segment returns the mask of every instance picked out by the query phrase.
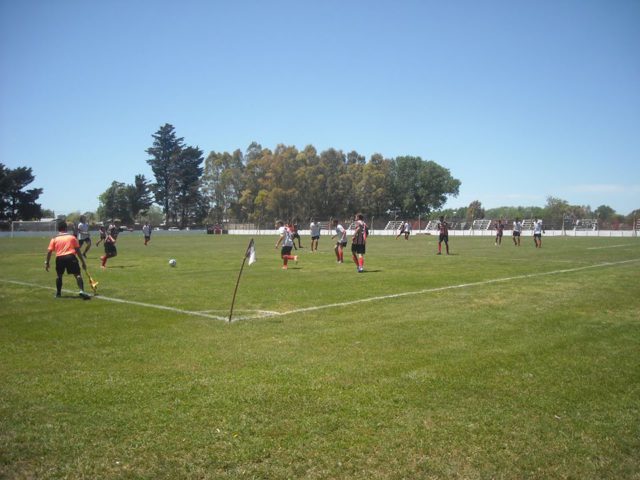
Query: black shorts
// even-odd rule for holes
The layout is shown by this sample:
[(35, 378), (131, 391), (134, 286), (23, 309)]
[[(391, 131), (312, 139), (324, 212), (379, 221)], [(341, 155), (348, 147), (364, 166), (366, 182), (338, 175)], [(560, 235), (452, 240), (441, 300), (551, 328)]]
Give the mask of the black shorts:
[(110, 242), (106, 242), (105, 244), (104, 242), (104, 250), (107, 257), (112, 257), (117, 255), (117, 250), (115, 244)]
[(501, 237), (503, 236), (503, 232), (499, 231), (499, 233), (498, 231), (496, 235), (497, 237)]
[(84, 243), (88, 243), (86, 244), (91, 245), (91, 238), (89, 237), (83, 239), (79, 239), (79, 244), (81, 247)]
[(359, 254), (364, 255), (366, 252), (366, 245), (364, 244), (354, 244), (352, 243), (351, 249), (352, 253), (356, 255)]
[(317, 240), (321, 237), (319, 236), (312, 236), (311, 239), (313, 240)]
[(336, 247), (341, 247), (343, 248), (347, 246), (348, 242), (346, 241), (340, 241), (336, 242)]
[(281, 256), (290, 255), (293, 247), (291, 246), (283, 246), (281, 249)]
[(514, 237), (518, 237), (520, 236), (520, 232), (516, 231), (513, 231), (513, 235)]
[(445, 241), (443, 242), (448, 243), (448, 235), (446, 234), (440, 234), (439, 237), (439, 243)]
[(64, 275), (65, 271), (69, 274), (76, 275), (76, 276), (81, 274), (80, 267), (78, 260), (75, 254), (71, 254), (69, 255), (65, 255), (60, 257), (56, 257), (56, 271), (59, 276)]
[(543, 234), (537, 233), (536, 232), (533, 236), (535, 237), (533, 238), (540, 239), (541, 239), (542, 235)]

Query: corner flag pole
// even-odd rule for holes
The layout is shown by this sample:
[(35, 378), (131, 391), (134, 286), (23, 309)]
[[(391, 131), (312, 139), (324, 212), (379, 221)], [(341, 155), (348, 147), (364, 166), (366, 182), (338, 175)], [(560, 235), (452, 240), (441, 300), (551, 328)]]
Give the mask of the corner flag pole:
[(241, 276), (247, 259), (253, 256), (252, 262), (250, 259), (250, 265), (255, 259), (254, 239), (252, 238), (249, 244), (245, 253), (240, 271), (237, 280), (235, 287), (228, 321), (229, 323), (232, 321), (232, 317), (236, 296)]

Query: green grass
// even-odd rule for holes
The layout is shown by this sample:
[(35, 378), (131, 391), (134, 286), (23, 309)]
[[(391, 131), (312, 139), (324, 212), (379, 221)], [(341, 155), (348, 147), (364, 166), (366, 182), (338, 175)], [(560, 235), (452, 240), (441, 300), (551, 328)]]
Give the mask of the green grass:
[[(329, 237), (321, 237), (319, 254), (300, 249), (300, 264), (282, 272), (273, 237), (256, 237), (258, 263), (244, 268), (232, 323), (190, 314), (107, 300), (118, 299), (226, 317), (248, 237), (181, 235), (154, 236), (151, 245), (144, 248), (140, 234), (124, 234), (119, 241), (119, 254), (104, 273), (98, 269), (99, 248), (90, 251), (88, 266), (100, 283), (98, 299), (77, 300), (75, 281), (65, 276), (65, 298), (53, 299), (54, 275), (43, 270), (47, 239), (0, 239), (0, 478), (185, 478), (330, 479), (640, 478), (640, 241), (632, 238), (546, 238), (538, 251), (529, 237), (516, 249), (508, 239), (497, 249), (490, 238), (451, 238), (452, 256), (436, 256), (436, 238), (416, 235), (408, 241), (386, 237), (370, 237), (364, 274), (357, 274), (353, 264), (336, 265)], [(258, 310), (282, 313), (260, 319)], [(168, 258), (178, 259), (177, 269), (167, 266)]]

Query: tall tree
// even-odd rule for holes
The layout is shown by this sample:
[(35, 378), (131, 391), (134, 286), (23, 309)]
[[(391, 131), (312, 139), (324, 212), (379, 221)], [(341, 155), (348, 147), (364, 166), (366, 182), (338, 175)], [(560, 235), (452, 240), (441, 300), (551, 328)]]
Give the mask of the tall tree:
[(417, 216), (423, 214), (427, 214), (432, 210), (438, 209), (445, 204), (448, 195), (457, 196), (461, 182), (451, 176), (449, 170), (432, 161), (425, 161), (418, 157), (404, 156), (396, 158), (395, 163), (394, 191), (396, 206), (403, 216)]
[(219, 223), (232, 217), (239, 218), (241, 213), (239, 206), (241, 193), (243, 189), (243, 172), (244, 168), (242, 151), (236, 150), (233, 154), (212, 152), (206, 157), (202, 182), (202, 191), (209, 201), (210, 213), (209, 211), (210, 222)]
[(546, 205), (544, 209), (544, 220), (547, 225), (563, 225), (565, 215), (571, 215), (571, 208), (568, 202), (565, 200), (551, 196), (548, 196)]
[(36, 202), (44, 190), (40, 188), (36, 188), (26, 190), (24, 189), (36, 179), (30, 167), (19, 167), (15, 169), (9, 169), (0, 163), (0, 219), (19, 220), (29, 220), (40, 219), (42, 216), (42, 210), (41, 205)]
[(370, 206), (370, 213), (372, 216), (383, 217), (392, 207), (392, 199), (391, 195), (392, 189), (392, 178), (391, 173), (393, 169), (393, 163), (390, 159), (385, 159), (379, 154), (373, 154), (370, 161), (363, 166), (362, 176), (358, 190), (365, 193), (366, 197), (361, 200)]
[(153, 191), (155, 195), (155, 201), (162, 206), (167, 221), (171, 212), (170, 208), (172, 200), (175, 198), (175, 187), (176, 165), (184, 148), (183, 139), (176, 136), (175, 129), (171, 124), (165, 124), (152, 136), (154, 140), (152, 146), (145, 151), (151, 158), (146, 161), (151, 167), (155, 177), (156, 182), (153, 186)]
[(483, 219), (485, 216), (485, 212), (480, 201), (476, 200), (470, 203), (466, 210), (466, 222), (472, 222), (476, 219)]
[(594, 213), (596, 216), (596, 218), (602, 222), (609, 222), (614, 217), (616, 213), (614, 209), (607, 205), (601, 205), (595, 209)]
[(129, 200), (129, 186), (121, 182), (113, 181), (110, 187), (99, 196), (99, 206), (96, 212), (100, 218), (107, 221), (118, 220), (124, 223), (131, 223), (133, 220)]
[(174, 212), (177, 216), (173, 219), (179, 221), (182, 227), (187, 226), (190, 222), (199, 220), (203, 217), (203, 207), (206, 213), (206, 205), (204, 208), (204, 200), (200, 188), (201, 183), (200, 180), (203, 173), (203, 167), (201, 166), (204, 160), (202, 151), (197, 147), (186, 147), (181, 152), (176, 159), (174, 166), (174, 176), (172, 188), (171, 190), (175, 192), (175, 207)]
[(138, 220), (140, 215), (144, 215), (153, 203), (153, 200), (150, 185), (144, 175), (139, 174), (135, 176), (134, 184), (128, 186), (127, 190), (128, 201), (132, 218)]

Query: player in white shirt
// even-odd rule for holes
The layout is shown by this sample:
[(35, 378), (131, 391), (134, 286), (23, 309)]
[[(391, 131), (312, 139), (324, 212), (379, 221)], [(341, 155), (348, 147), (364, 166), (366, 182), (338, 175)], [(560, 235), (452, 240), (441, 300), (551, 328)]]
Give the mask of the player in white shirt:
[(151, 226), (147, 223), (145, 223), (142, 228), (143, 233), (144, 237), (144, 244), (145, 246), (149, 243), (151, 235)]
[(318, 250), (318, 245), (321, 231), (321, 227), (320, 223), (315, 223), (317, 222), (312, 221), (310, 225), (311, 243), (311, 251), (312, 253)]
[(400, 237), (402, 235), (404, 235), (405, 240), (408, 240), (411, 230), (411, 224), (407, 221), (403, 222), (401, 226), (398, 234), (396, 237), (396, 239)]
[(513, 223), (513, 230), (512, 237), (514, 245), (519, 246), (520, 246), (520, 237), (522, 229), (522, 224), (519, 218), (516, 218), (514, 222)]
[(337, 258), (337, 263), (343, 263), (344, 261), (343, 251), (347, 244), (347, 231), (337, 220), (333, 220), (333, 226), (336, 233), (331, 238), (333, 239), (337, 237), (338, 239), (335, 246), (334, 250)]
[(86, 247), (82, 253), (85, 258), (87, 257), (87, 253), (91, 247), (91, 241), (89, 229), (89, 225), (86, 221), (86, 217), (81, 215), (80, 222), (77, 227), (78, 233), (78, 238), (81, 249), (84, 243)]
[(540, 219), (535, 222), (533, 231), (533, 235), (536, 248), (541, 248), (542, 242), (542, 233), (544, 233), (543, 223), (541, 219)]
[(278, 232), (280, 236), (275, 246), (276, 249), (281, 246), (281, 257), (283, 260), (283, 264), (282, 269), (287, 270), (288, 268), (288, 261), (292, 260), (297, 263), (298, 259), (298, 256), (291, 255), (291, 252), (294, 246), (292, 230), (287, 226), (285, 226), (284, 222), (280, 220), (276, 225), (278, 228)]

